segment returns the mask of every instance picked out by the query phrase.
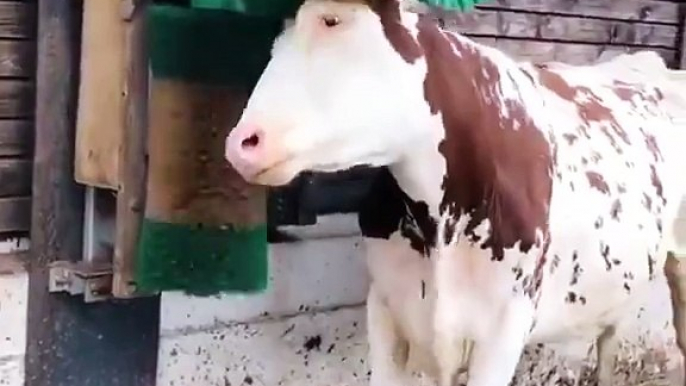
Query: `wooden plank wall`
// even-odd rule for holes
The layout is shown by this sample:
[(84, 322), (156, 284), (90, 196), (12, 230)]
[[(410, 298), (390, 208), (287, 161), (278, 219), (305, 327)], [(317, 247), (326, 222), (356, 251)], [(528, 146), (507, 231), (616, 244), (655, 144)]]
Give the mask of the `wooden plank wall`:
[(578, 64), (588, 63), (624, 52), (646, 49), (656, 50), (674, 67), (678, 66), (680, 19), (679, 0), (492, 0), (482, 5), (474, 12), (466, 14), (435, 12), (448, 28), (459, 31), (487, 44), (496, 46), (518, 58), (540, 61), (555, 60)]
[(7, 232), (25, 232), (29, 230), (30, 220), (33, 133), (35, 60), (36, 44), (36, 3), (31, 0), (0, 0), (0, 235)]

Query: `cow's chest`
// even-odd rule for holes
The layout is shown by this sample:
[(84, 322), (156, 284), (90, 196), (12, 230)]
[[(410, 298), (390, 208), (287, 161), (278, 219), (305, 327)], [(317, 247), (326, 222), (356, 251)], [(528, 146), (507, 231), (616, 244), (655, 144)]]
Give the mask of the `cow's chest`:
[(436, 220), (430, 216), (428, 207), (426, 203), (412, 200), (401, 189), (395, 179), (387, 169), (383, 169), (378, 175), (371, 188), (370, 192), (362, 203), (359, 215), (359, 223), (362, 233), (366, 237), (385, 240), (390, 239), (392, 235), (396, 233), (409, 244), (410, 248), (420, 255), (428, 258), (431, 248), (435, 245), (437, 225)]

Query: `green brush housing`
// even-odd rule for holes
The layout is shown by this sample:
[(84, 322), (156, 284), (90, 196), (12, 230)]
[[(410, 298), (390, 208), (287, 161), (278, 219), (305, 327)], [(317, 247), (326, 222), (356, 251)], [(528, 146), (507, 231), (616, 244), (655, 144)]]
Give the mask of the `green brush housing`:
[[(150, 213), (150, 195), (148, 201), (139, 243), (135, 277), (138, 289), (144, 293), (172, 290), (203, 296), (224, 293), (253, 293), (265, 290), (268, 282), (268, 251), (266, 223), (240, 223), (236, 220), (218, 226), (216, 216), (212, 222), (203, 222), (203, 213), (212, 212), (212, 208), (201, 210), (198, 221), (181, 220), (172, 210), (164, 210), (162, 215)], [(225, 86), (229, 89), (235, 87), (251, 90), (269, 60), (269, 49), (282, 24), (278, 19), (256, 18), (228, 11), (199, 9), (163, 5), (151, 5), (148, 14), (148, 48), (152, 73), (151, 85), (172, 82), (183, 90), (184, 86), (216, 88)], [(189, 130), (206, 130), (201, 126), (189, 126)], [(167, 173), (163, 170), (150, 170), (149, 173)], [(189, 154), (189, 162), (193, 162), (193, 156)], [(218, 145), (208, 145), (216, 149)]]
[[(293, 15), (303, 0), (192, 0), (191, 5), (196, 8), (221, 9), (252, 15), (280, 17)], [(428, 5), (441, 8), (450, 11), (456, 11), (463, 12), (472, 10), (478, 4), (485, 2), (487, 0), (419, 0)]]

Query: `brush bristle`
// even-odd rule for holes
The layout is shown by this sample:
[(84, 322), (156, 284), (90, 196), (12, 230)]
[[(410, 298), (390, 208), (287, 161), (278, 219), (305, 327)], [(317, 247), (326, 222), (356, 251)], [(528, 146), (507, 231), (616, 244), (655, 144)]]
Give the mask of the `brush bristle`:
[(467, 12), (473, 10), (476, 5), (486, 2), (488, 0), (418, 0), (430, 6), (440, 8), (444, 10), (451, 11)]

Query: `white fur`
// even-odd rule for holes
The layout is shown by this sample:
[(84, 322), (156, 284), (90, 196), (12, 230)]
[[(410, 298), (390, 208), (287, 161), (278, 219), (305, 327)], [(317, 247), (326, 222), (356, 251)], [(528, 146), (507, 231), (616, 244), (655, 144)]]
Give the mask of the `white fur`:
[[(275, 185), (287, 182), (303, 170), (337, 171), (361, 164), (388, 165), (402, 188), (411, 198), (428, 202), (431, 214), (440, 219), (438, 246), (431, 259), (421, 258), (397, 232), (390, 240), (366, 239), (369, 269), (373, 280), (368, 303), (369, 333), (372, 386), (400, 386), (407, 382), (405, 369), (416, 368), (436, 377), (442, 386), (449, 386), (454, 374), (469, 363), (469, 386), (508, 386), (524, 346), (529, 343), (555, 341), (594, 334), (604, 346), (625, 313), (628, 304), (649, 282), (647, 254), (654, 256), (654, 275), (661, 275), (678, 205), (684, 192), (681, 157), (686, 141), (686, 127), (679, 127), (672, 118), (684, 107), (682, 92), (668, 80), (668, 71), (654, 54), (624, 55), (600, 64), (581, 67), (554, 65), (572, 85), (586, 85), (608, 106), (631, 141), (631, 147), (620, 142), (623, 152), (619, 155), (594, 121), (586, 127), (593, 135), (590, 141), (581, 135), (571, 146), (564, 137), (583, 125), (574, 105), (542, 87), (528, 86), (519, 64), (495, 49), (475, 45), (503, 71), (511, 71), (513, 79), (503, 76), (502, 95), (492, 95), (490, 102), (504, 107), (504, 99), (520, 99), (543, 134), (559, 145), (549, 220), (550, 244), (537, 306), (524, 294), (515, 270), (531, 276), (541, 252), (539, 247), (522, 254), (517, 246), (505, 251), (504, 261), (491, 261), (490, 252), (471, 246), (457, 233), (442, 241), (447, 214), (440, 214), (441, 182), (447, 167), (436, 146), (444, 138), (440, 114), (432, 115), (422, 93), (426, 64), (422, 58), (411, 65), (402, 60), (386, 40), (377, 16), (363, 5), (321, 0), (308, 0), (301, 9), (296, 22), (276, 41), (272, 58), (253, 94), (240, 121), (262, 126), (268, 134), (279, 138), (280, 151), (287, 160), (252, 182)], [(644, 104), (630, 106), (602, 86), (618, 75), (627, 81), (650, 82), (663, 86), (666, 100), (659, 106)], [(649, 177), (652, 154), (645, 148), (641, 128), (654, 135), (665, 160), (655, 163), (667, 205), (657, 214), (644, 208), (645, 194), (657, 205), (658, 199)], [(586, 173), (590, 169), (604, 176), (611, 192), (604, 194), (590, 186)], [(340, 17), (340, 28), (323, 30), (318, 19), (325, 14)], [(620, 221), (611, 219), (610, 211), (616, 198), (622, 202)], [(608, 270), (600, 249), (609, 245), (612, 269)], [(667, 237), (664, 241), (655, 226), (660, 219)], [(476, 231), (485, 236), (490, 226), (486, 220)], [(596, 163), (583, 164), (582, 159), (592, 160), (597, 152), (602, 158)], [(404, 14), (409, 29), (414, 33), (412, 16)], [(571, 291), (576, 295), (576, 302), (566, 301)], [(422, 298), (421, 282), (426, 283), (426, 298)], [(599, 218), (604, 222), (601, 229), (593, 225)], [(602, 386), (607, 382), (606, 375), (600, 375)], [(611, 357), (604, 348), (603, 361)], [(510, 113), (501, 107), (503, 118)]]

